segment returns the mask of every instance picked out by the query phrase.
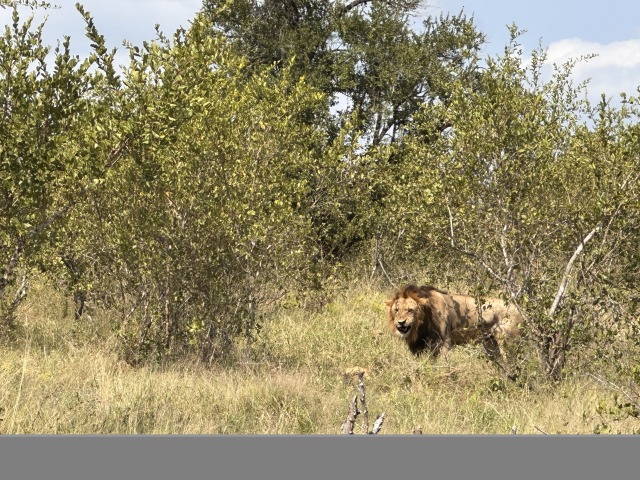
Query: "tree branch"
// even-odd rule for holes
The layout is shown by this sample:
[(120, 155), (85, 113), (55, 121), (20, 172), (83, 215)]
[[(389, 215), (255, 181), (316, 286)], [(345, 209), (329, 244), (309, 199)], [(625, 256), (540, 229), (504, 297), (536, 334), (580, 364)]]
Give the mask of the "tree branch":
[(383, 412), (377, 417), (375, 421), (372, 429), (371, 434), (377, 434), (381, 430), (385, 417), (385, 413)]
[(358, 389), (360, 393), (360, 400), (363, 410), (361, 413), (363, 414), (364, 424), (363, 429), (364, 427), (365, 432), (369, 432), (369, 423), (368, 410), (367, 406), (366, 401), (365, 389), (363, 381), (364, 371), (360, 371), (358, 377)]
[(509, 256), (507, 249), (506, 234), (508, 230), (508, 223), (505, 222), (500, 237), (500, 243), (505, 264), (507, 270), (506, 277), (507, 280), (510, 280), (513, 269), (515, 265), (514, 261)]
[(352, 1), (346, 4), (342, 7), (342, 14), (347, 13), (353, 9), (361, 5), (368, 3), (369, 3), (373, 0), (352, 0)]
[(452, 214), (449, 206), (447, 202), (446, 206), (448, 211), (449, 218), (450, 236), (451, 245), (454, 249), (455, 247), (454, 234), (453, 221)]
[(359, 396), (355, 395), (350, 403), (349, 407), (348, 414), (346, 421), (342, 424), (341, 430), (343, 434), (353, 434), (353, 430), (357, 416), (360, 413), (357, 408), (357, 402)]
[(493, 277), (502, 284), (507, 285), (507, 280), (498, 275), (479, 255), (475, 253), (456, 246), (454, 238), (453, 219), (451, 211), (447, 203), (447, 208), (449, 216), (450, 236), (451, 245), (453, 249), (465, 255), (474, 259)]
[[(450, 235), (451, 247), (456, 251), (464, 255), (473, 259), (480, 264), (491, 277), (502, 285), (510, 295), (510, 300), (525, 320), (528, 318), (517, 300), (523, 289), (524, 285), (519, 288), (510, 279), (511, 273), (515, 262), (510, 262), (506, 250), (506, 246), (503, 241), (503, 237), (501, 237), (501, 243), (506, 264), (508, 268), (506, 279), (501, 276), (478, 254), (456, 246), (454, 237), (453, 218), (452, 213), (447, 203), (446, 204), (449, 216)], [(503, 234), (506, 232), (507, 224), (504, 225)]]
[(563, 298), (567, 288), (575, 260), (577, 259), (582, 252), (585, 246), (601, 228), (601, 222), (599, 222), (584, 238), (578, 246), (569, 260), (565, 268), (565, 271), (556, 294), (553, 302), (548, 312), (548, 317), (553, 317), (558, 306)]

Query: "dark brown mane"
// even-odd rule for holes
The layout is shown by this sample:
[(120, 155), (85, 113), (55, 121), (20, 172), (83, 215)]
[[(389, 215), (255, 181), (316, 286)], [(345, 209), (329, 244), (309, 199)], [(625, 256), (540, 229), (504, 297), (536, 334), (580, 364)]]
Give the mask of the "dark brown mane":
[[(388, 319), (391, 330), (395, 331), (394, 313), (392, 306), (395, 302), (401, 299), (412, 299), (419, 303), (419, 307), (416, 311), (417, 319), (412, 324), (411, 333), (403, 339), (411, 352), (417, 355), (424, 351), (430, 351), (434, 352), (441, 341), (441, 336), (436, 327), (439, 320), (434, 317), (434, 306), (430, 304), (436, 296), (436, 303), (438, 302), (437, 297), (442, 295), (446, 295), (446, 292), (433, 286), (418, 286), (414, 284), (409, 284), (395, 292), (394, 296), (386, 302), (388, 309)], [(426, 305), (419, 300), (429, 299), (429, 304)]]
[(414, 284), (409, 284), (402, 289), (398, 290), (394, 296), (394, 300), (401, 298), (425, 298), (429, 297), (430, 292), (435, 291), (442, 294), (447, 294), (448, 292), (437, 288), (433, 286), (418, 286)]

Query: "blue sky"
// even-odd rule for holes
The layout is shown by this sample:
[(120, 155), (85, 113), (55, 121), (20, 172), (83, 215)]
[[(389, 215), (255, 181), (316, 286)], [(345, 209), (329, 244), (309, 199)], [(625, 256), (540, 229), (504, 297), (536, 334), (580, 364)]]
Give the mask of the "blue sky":
[(469, 14), (473, 14), (479, 29), (488, 34), (491, 40), (503, 44), (506, 37), (504, 26), (514, 22), (521, 28), (527, 29), (533, 45), (541, 38), (546, 45), (563, 39), (574, 38), (605, 44), (616, 41), (640, 38), (640, 3), (633, 0), (583, 0), (579, 1), (569, 0), (539, 0), (533, 1), (511, 0), (434, 0), (430, 3), (435, 10), (440, 9), (456, 13), (462, 9)]
[[(577, 82), (591, 78), (589, 89), (592, 98), (597, 99), (602, 91), (614, 99), (621, 90), (634, 95), (640, 82), (640, 2), (636, 0), (535, 0), (431, 0), (422, 6), (420, 12), (424, 15), (438, 15), (442, 12), (458, 13), (463, 9), (469, 15), (473, 15), (478, 28), (488, 36), (484, 52), (491, 55), (502, 52), (508, 38), (507, 25), (515, 22), (518, 27), (528, 32), (520, 38), (526, 54), (537, 47), (540, 40), (548, 50), (550, 63), (561, 63), (569, 58), (596, 52), (598, 57), (577, 66), (574, 77)], [(181, 25), (186, 27), (201, 5), (201, 0), (83, 0), (83, 4), (92, 14), (98, 28), (112, 47), (121, 47), (124, 38), (138, 45), (155, 37), (154, 25), (158, 23), (167, 35)], [(62, 8), (49, 11), (45, 34), (47, 42), (52, 44), (65, 33), (71, 35), (74, 52), (82, 54), (86, 49), (83, 21), (74, 8), (76, 0), (50, 0)], [(5, 24), (10, 22), (10, 10), (0, 10), (0, 18)], [(127, 57), (125, 49), (120, 48), (121, 63), (126, 63)]]
[(567, 60), (589, 54), (597, 54), (597, 57), (577, 65), (574, 71), (574, 79), (577, 83), (590, 78), (589, 88), (590, 98), (597, 101), (602, 92), (615, 101), (621, 91), (636, 96), (640, 80), (640, 3), (636, 0), (538, 0), (534, 1), (508, 0), (433, 0), (422, 10), (432, 14), (443, 12), (459, 13), (462, 8), (469, 15), (473, 15), (477, 28), (487, 35), (486, 54), (494, 55), (501, 52), (509, 38), (506, 26), (513, 23), (528, 31), (520, 39), (525, 54), (529, 53), (541, 43), (548, 51), (548, 62), (562, 64)]

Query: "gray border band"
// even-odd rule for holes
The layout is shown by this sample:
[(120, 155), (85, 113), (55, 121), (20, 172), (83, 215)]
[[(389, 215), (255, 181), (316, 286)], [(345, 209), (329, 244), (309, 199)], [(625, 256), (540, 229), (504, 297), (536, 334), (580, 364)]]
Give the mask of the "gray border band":
[(0, 478), (8, 480), (63, 479), (154, 479), (271, 479), (379, 479), (425, 478), (458, 480), (466, 478), (480, 479), (577, 479), (640, 479), (640, 436), (538, 436), (516, 435), (494, 436), (432, 436), (428, 435), (396, 436), (387, 435), (317, 436), (106, 436), (0, 436)]

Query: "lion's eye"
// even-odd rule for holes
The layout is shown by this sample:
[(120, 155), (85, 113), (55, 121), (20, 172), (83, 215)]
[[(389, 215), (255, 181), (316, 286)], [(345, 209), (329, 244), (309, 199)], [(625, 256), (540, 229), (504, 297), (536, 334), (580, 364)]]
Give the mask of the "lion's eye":
[(408, 312), (411, 313), (413, 313), (415, 309), (413, 308), (408, 308)]

